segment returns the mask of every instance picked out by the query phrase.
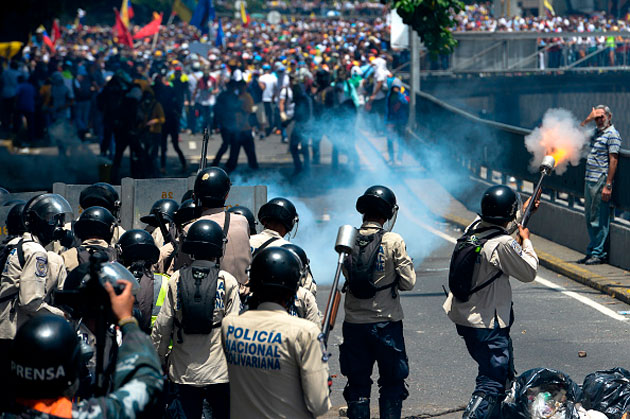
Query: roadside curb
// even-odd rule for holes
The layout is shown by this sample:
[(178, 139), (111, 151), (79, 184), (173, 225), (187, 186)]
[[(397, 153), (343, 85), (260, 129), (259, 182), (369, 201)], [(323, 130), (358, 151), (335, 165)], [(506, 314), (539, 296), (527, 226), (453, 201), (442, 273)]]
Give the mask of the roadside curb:
[[(630, 304), (630, 294), (627, 292), (623, 292), (616, 288), (615, 284), (611, 284), (611, 279), (605, 277), (594, 273), (573, 263), (567, 262), (544, 251), (536, 250), (541, 265), (553, 271), (608, 295), (627, 304)], [(463, 218), (453, 214), (443, 214), (439, 216), (449, 223), (459, 226), (463, 229), (467, 227), (469, 222)]]

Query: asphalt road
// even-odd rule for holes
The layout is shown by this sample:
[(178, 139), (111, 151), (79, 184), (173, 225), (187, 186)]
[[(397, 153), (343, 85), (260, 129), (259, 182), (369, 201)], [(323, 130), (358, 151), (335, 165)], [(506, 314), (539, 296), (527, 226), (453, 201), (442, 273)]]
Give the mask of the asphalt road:
[[(627, 356), (623, 347), (627, 344), (628, 322), (614, 319), (562, 292), (536, 282), (527, 284), (511, 279), (513, 289), (516, 320), (511, 333), (514, 345), (515, 363), (518, 374), (530, 368), (543, 367), (553, 368), (563, 371), (580, 384), (588, 373), (617, 366), (627, 366)], [(437, 416), (447, 418), (461, 417), (461, 412), (444, 415), (439, 413), (463, 409), (474, 387), (476, 366), (468, 354), (463, 341), (441, 307), (445, 299), (441, 286), (445, 284), (452, 244), (445, 240), (417, 267), (417, 284), (413, 291), (402, 294), (401, 300), (405, 314), (404, 326), (407, 351), (410, 362), (409, 397), (404, 404), (404, 416)], [(595, 302), (598, 306), (615, 312), (629, 309), (626, 305), (545, 269), (539, 269), (539, 277)], [(344, 313), (340, 313), (337, 325), (330, 339), (330, 349), (333, 354), (330, 369), (335, 376), (332, 396), (335, 413), (339, 407), (345, 405), (342, 394), (345, 380), (339, 373), (338, 348), (342, 340), (340, 328)], [(321, 310), (325, 308), (329, 288), (322, 288), (317, 297)], [(374, 384), (372, 395), (373, 416), (377, 417), (378, 393)], [(456, 237), (460, 232), (441, 226), (447, 234)], [(578, 357), (578, 351), (586, 351), (587, 357)], [(374, 373), (373, 382), (378, 379)]]

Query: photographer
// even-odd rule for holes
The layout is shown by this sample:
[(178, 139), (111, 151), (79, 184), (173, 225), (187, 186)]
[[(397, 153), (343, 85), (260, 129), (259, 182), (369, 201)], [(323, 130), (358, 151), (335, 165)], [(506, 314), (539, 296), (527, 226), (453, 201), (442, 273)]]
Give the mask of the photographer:
[(148, 408), (157, 399), (163, 385), (158, 358), (147, 336), (140, 331), (137, 321), (132, 316), (134, 299), (130, 282), (118, 280), (116, 285), (125, 287), (120, 294), (116, 293), (113, 286), (108, 282), (103, 285), (111, 303), (111, 310), (117, 321), (123, 336), (114, 377), (114, 391), (102, 397), (95, 397), (75, 403), (71, 400), (78, 387), (78, 375), (82, 354), (80, 342), (74, 330), (62, 317), (51, 315), (36, 316), (25, 323), (17, 332), (11, 351), (11, 384), (14, 391), (14, 403), (6, 409), (5, 417), (10, 417), (14, 414), (20, 417), (46, 417), (53, 416), (66, 418), (84, 416), (95, 418), (113, 417), (120, 418), (133, 418)]

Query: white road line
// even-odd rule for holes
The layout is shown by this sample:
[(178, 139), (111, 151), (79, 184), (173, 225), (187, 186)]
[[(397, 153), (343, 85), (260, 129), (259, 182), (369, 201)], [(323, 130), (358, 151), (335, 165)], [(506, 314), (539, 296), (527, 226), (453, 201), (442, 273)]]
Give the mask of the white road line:
[(195, 150), (197, 149), (197, 145), (195, 141), (189, 141), (189, 149), (191, 150)]
[[(535, 282), (568, 296), (592, 308), (609, 317), (622, 322), (627, 322), (629, 319), (604, 306), (594, 301), (589, 298), (572, 291), (570, 291), (565, 288), (539, 276), (537, 276)], [(401, 211), (415, 223), (422, 228), (455, 245), (456, 239), (449, 235), (417, 219), (410, 211), (403, 207)]]

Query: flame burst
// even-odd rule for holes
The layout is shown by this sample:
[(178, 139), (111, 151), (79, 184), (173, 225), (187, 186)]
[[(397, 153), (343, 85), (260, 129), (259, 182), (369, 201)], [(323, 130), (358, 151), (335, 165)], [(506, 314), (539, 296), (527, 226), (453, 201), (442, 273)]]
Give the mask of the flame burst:
[(549, 155), (553, 156), (556, 162), (556, 173), (562, 175), (566, 170), (568, 163), (576, 167), (579, 163), (582, 149), (588, 141), (588, 136), (584, 129), (579, 126), (579, 123), (570, 112), (564, 109), (550, 109), (544, 114), (542, 126), (535, 129), (525, 139), (525, 144), (528, 150), (534, 155), (530, 165), (531, 171), (537, 171), (541, 162), (545, 155)]

